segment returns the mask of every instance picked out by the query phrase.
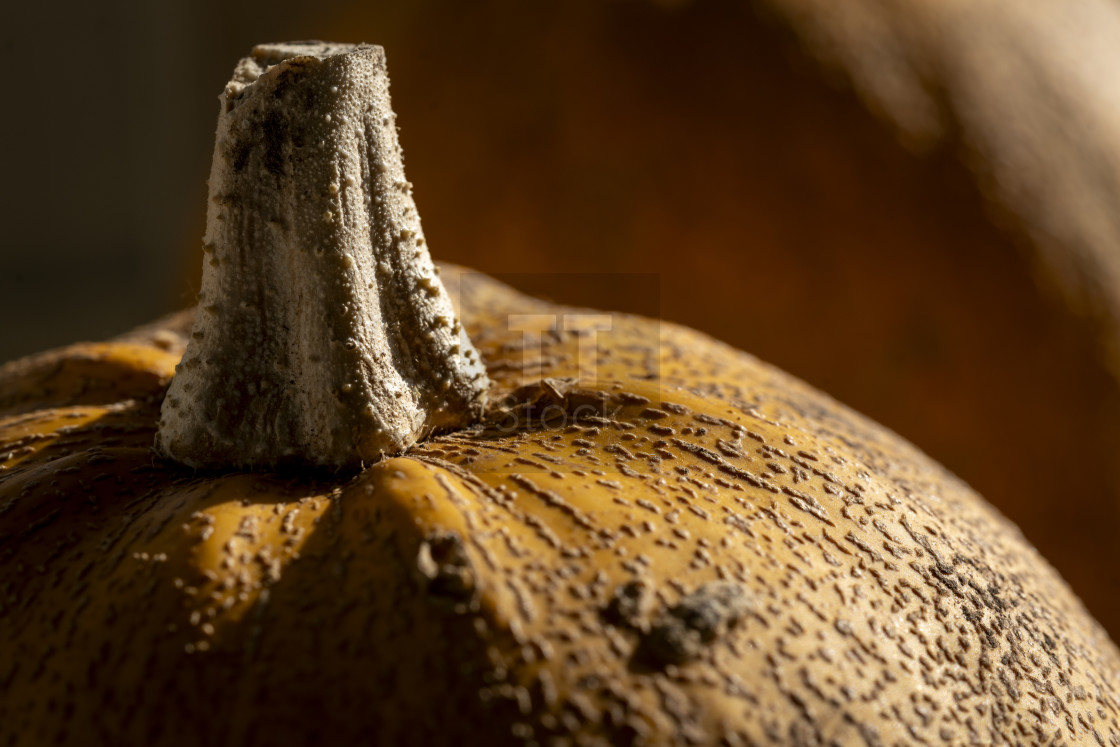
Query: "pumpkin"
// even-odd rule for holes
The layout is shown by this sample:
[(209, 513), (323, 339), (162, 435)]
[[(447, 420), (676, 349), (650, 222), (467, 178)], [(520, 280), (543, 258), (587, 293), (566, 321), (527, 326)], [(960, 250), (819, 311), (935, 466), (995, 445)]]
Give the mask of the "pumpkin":
[[(434, 437), (349, 478), (240, 473), (205, 475), (154, 462), (150, 451), (165, 386), (184, 345), (190, 315), (179, 315), (124, 339), (63, 349), (3, 367), (0, 499), (3, 574), (0, 733), (12, 744), (94, 741), (119, 744), (375, 743), (488, 743), (567, 737), (745, 743), (1090, 743), (1117, 738), (1116, 649), (1061, 580), (1007, 521), (951, 475), (900, 439), (791, 377), (696, 332), (667, 323), (619, 315), (598, 336), (595, 386), (580, 385), (582, 331), (553, 332), (551, 320), (580, 319), (588, 312), (530, 299), (484, 276), (444, 267), (444, 282), (462, 278), (461, 319), (487, 364), (498, 409), (482, 425)], [(522, 329), (509, 330), (508, 314), (534, 314), (541, 319), (539, 358)], [(721, 605), (712, 591), (731, 588), (735, 605)], [(531, 387), (521, 374), (540, 364)]]
[[(485, 410), (464, 403), (468, 418), (369, 464), (284, 463), (287, 471), (191, 468), (159, 458), (151, 449), (171, 409), (168, 395), (205, 326), (188, 311), (106, 343), (77, 345), (0, 367), (0, 629), (1, 739), (8, 744), (485, 743), (727, 743), (731, 744), (1116, 742), (1120, 737), (1117, 708), (1118, 651), (1058, 576), (1005, 519), (957, 479), (901, 439), (788, 375), (694, 331), (666, 322), (559, 306), (527, 297), (480, 274), (443, 265), (442, 285), (489, 378)], [(292, 91), (299, 70), (327, 69), (305, 52), (270, 64), (267, 92)], [(393, 236), (390, 245), (422, 266), (427, 252)], [(213, 267), (229, 266), (225, 247), (213, 246)]]

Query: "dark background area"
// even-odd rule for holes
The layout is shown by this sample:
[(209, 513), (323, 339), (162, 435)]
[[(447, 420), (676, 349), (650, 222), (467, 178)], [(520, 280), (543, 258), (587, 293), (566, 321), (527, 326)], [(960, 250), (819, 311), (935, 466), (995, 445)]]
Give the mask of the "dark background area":
[[(414, 19), (407, 3), (309, 3), (284, 0), (268, 3), (167, 0), (108, 0), (96, 3), (69, 1), (50, 3), (11, 3), (5, 8), (0, 44), (7, 66), (0, 134), (3, 184), (0, 188), (0, 317), (8, 321), (0, 332), (0, 361), (81, 339), (99, 339), (191, 302), (197, 283), (194, 264), (204, 225), (206, 186), (218, 96), (238, 58), (260, 41), (337, 36), (347, 26), (346, 41), (388, 41), (403, 36)], [(348, 7), (361, 7), (362, 19), (351, 26), (346, 19)]]

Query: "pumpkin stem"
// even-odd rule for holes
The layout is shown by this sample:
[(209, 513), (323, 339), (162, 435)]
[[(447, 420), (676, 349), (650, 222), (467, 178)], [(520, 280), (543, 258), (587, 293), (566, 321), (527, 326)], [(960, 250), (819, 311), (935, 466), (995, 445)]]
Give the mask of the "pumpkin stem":
[(398, 143), (383, 48), (313, 43), (260, 45), (237, 66), (222, 95), (210, 181), (204, 270), (198, 312), (192, 337), (163, 404), (156, 448), (162, 455), (196, 468), (358, 467), (403, 450), (436, 429), (458, 428), (481, 416), (488, 386), (484, 365), (463, 331), (427, 250)]

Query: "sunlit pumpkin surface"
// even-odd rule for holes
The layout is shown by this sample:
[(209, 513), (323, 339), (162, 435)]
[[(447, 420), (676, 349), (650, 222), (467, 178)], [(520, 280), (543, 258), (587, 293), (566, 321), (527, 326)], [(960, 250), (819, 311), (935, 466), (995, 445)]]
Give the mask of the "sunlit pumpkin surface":
[(1117, 650), (1052, 570), (1006, 521), (961, 483), (897, 437), (756, 359), (678, 326), (619, 315), (602, 318), (528, 299), (484, 277), (444, 268), (445, 279), (494, 382), (489, 419), (471, 429), (441, 435), (355, 475), (195, 474), (155, 460), (150, 450), (162, 395), (183, 347), (188, 314), (103, 345), (81, 345), (0, 368), (0, 744), (527, 743), (565, 735), (592, 743), (868, 744), (1117, 743)]

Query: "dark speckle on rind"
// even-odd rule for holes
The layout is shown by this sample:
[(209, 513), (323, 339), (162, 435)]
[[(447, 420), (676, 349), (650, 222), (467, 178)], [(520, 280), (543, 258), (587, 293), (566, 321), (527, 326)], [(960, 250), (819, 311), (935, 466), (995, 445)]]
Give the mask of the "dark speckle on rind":
[(684, 663), (699, 656), (704, 648), (726, 633), (751, 611), (752, 604), (746, 591), (741, 584), (730, 582), (714, 582), (702, 586), (686, 596), (678, 603), (665, 611), (654, 620), (649, 629), (641, 638), (635, 657), (638, 662), (659, 667)]
[(647, 583), (640, 580), (635, 580), (621, 585), (613, 592), (609, 601), (603, 612), (603, 616), (606, 621), (613, 625), (637, 629), (644, 627), (653, 602), (651, 589)]
[(464, 544), (460, 536), (453, 532), (439, 532), (430, 534), (420, 543), (416, 561), (417, 572), (423, 581), (425, 591), (435, 599), (449, 601), (456, 604), (469, 602), (474, 598), (476, 591), (475, 576)]

